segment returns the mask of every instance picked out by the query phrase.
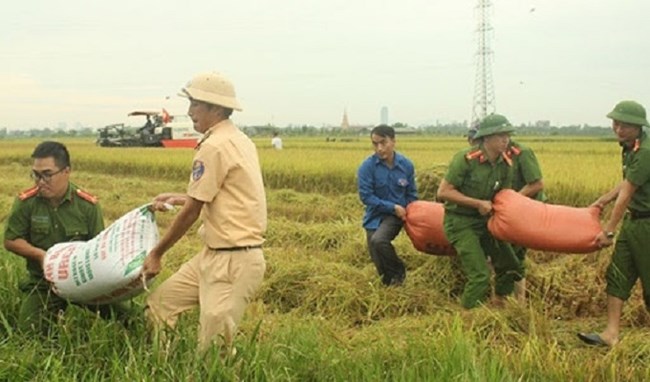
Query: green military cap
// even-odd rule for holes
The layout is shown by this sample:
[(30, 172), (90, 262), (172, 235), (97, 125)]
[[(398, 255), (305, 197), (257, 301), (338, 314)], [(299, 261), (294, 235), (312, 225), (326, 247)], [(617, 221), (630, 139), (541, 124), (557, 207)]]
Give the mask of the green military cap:
[(490, 114), (483, 119), (479, 124), (478, 132), (474, 135), (474, 139), (482, 138), (483, 137), (500, 133), (511, 133), (515, 131), (515, 129), (510, 123), (505, 116), (497, 114)]
[(646, 118), (646, 110), (642, 105), (634, 101), (629, 100), (625, 100), (618, 103), (611, 112), (607, 114), (607, 117), (611, 119), (629, 124), (641, 126), (650, 126)]

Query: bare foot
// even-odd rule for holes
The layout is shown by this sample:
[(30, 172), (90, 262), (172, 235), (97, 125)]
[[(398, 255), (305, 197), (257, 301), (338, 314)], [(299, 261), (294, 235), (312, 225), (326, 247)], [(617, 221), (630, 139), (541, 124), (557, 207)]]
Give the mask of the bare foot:
[(526, 279), (522, 279), (522, 280), (515, 282), (514, 296), (519, 303), (525, 303), (526, 301)]
[(490, 305), (493, 307), (498, 309), (503, 308), (505, 307), (506, 297), (504, 296), (500, 296), (496, 295), (494, 296), (493, 296), (490, 302)]

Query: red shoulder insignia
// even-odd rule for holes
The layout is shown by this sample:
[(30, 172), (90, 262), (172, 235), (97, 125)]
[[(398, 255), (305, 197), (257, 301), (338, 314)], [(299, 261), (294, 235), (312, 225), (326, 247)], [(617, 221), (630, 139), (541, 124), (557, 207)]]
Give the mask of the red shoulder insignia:
[(633, 152), (637, 152), (639, 150), (640, 144), (640, 140), (638, 139), (636, 139), (634, 143), (633, 150)]
[(469, 161), (476, 159), (480, 162), (478, 163), (484, 163), (487, 159), (483, 153), (480, 149), (477, 149), (466, 154), (465, 158)]
[(476, 149), (478, 150), (471, 151), (466, 154), (466, 159), (469, 160), (478, 159), (482, 154), (482, 153), (480, 149)]
[(77, 189), (76, 191), (76, 195), (92, 204), (96, 204), (98, 202), (98, 198), (80, 189)]
[(32, 197), (38, 194), (38, 186), (34, 186), (21, 192), (18, 197), (19, 197), (20, 200), (23, 201)]
[(512, 155), (517, 156), (521, 154), (521, 149), (519, 147), (515, 146), (511, 146), (509, 151)]
[(508, 165), (508, 166), (512, 166), (512, 159), (509, 153), (508, 152), (504, 152), (503, 151), (502, 156), (504, 160)]

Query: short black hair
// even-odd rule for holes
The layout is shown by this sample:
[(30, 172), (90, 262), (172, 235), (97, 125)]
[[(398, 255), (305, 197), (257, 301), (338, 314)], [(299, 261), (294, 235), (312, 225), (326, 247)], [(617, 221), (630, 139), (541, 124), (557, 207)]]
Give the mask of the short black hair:
[(37, 145), (32, 154), (30, 158), (37, 159), (41, 159), (51, 157), (54, 159), (56, 165), (61, 169), (71, 166), (70, 161), (70, 156), (66, 146), (61, 143), (53, 141), (45, 141)]
[(371, 135), (377, 135), (383, 137), (388, 137), (394, 140), (395, 136), (395, 130), (390, 126), (383, 124), (382, 124), (373, 128), (371, 132)]
[(231, 108), (223, 107), (222, 105), (222, 109), (224, 110), (223, 114), (225, 118), (230, 118), (233, 112), (233, 109)]

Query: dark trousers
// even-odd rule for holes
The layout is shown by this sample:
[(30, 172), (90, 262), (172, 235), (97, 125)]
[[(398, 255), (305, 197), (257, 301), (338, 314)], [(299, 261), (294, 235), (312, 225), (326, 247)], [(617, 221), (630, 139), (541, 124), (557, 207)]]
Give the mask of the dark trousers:
[(399, 233), (403, 225), (402, 220), (393, 215), (386, 215), (382, 220), (378, 229), (374, 230), (366, 229), (367, 238), (367, 242), (371, 259), (374, 263), (384, 285), (399, 285), (403, 283), (406, 275), (405, 265), (397, 255), (394, 247), (391, 242)]
[[(51, 334), (53, 325), (57, 323), (58, 317), (71, 303), (66, 300), (59, 297), (52, 292), (50, 286), (44, 279), (31, 278), (21, 283), (20, 288), (25, 295), (20, 308), (18, 323), (19, 329), (25, 332), (39, 332), (45, 335)], [(102, 318), (106, 319), (111, 318), (117, 320), (127, 326), (134, 315), (134, 311), (128, 306), (126, 302), (103, 305), (96, 305), (74, 304), (97, 314)]]

